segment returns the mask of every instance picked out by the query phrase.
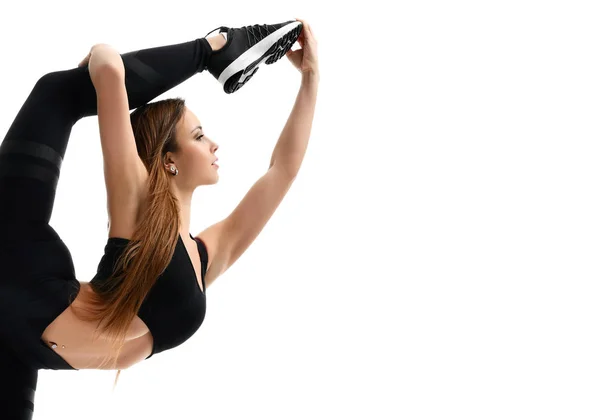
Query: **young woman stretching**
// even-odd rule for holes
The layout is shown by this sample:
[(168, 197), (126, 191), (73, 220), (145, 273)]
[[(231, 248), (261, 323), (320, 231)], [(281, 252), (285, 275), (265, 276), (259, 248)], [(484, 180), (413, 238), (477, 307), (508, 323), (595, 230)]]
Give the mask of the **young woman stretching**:
[[(174, 45), (158, 47), (121, 54), (105, 44), (96, 44), (76, 68), (44, 74), (36, 83), (0, 145), (0, 373), (0, 419), (31, 419), (33, 414), (38, 369), (124, 369), (186, 341), (198, 330), (206, 314), (206, 288), (235, 262), (256, 238), (284, 197), (298, 173), (310, 135), (319, 81), (317, 44), (309, 25), (300, 19), (277, 24), (247, 26), (239, 28), (220, 27), (217, 35)], [(262, 63), (271, 64), (285, 55), (301, 73), (301, 84), (294, 107), (273, 152), (269, 169), (254, 185), (230, 215), (193, 237), (189, 232), (192, 194), (197, 187), (218, 182), (217, 144), (204, 134), (199, 120), (179, 98), (147, 103), (200, 71), (208, 70), (223, 86), (226, 93), (233, 93), (251, 79)], [(109, 236), (95, 276), (89, 283), (76, 280), (71, 254), (56, 231), (49, 225), (60, 169), (73, 125), (83, 117), (98, 115), (108, 202)], [(302, 49), (290, 50), (297, 39)]]

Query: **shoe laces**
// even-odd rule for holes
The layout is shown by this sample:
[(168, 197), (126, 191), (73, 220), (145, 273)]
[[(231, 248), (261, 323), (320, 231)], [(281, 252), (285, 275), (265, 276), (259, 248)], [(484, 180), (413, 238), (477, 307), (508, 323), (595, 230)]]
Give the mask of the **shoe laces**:
[(239, 29), (245, 29), (246, 31), (247, 39), (250, 46), (254, 45), (264, 38), (277, 29), (274, 25), (263, 24), (263, 25), (256, 24), (256, 25), (247, 26), (243, 26)]
[[(250, 46), (254, 45), (274, 31), (277, 30), (276, 26), (267, 24), (263, 24), (261, 25), (257, 24), (255, 25), (247, 26), (243, 26), (238, 29), (245, 30), (248, 42)], [(231, 28), (223, 26), (219, 26), (206, 34), (204, 38), (208, 37), (208, 35), (218, 29), (222, 32)]]

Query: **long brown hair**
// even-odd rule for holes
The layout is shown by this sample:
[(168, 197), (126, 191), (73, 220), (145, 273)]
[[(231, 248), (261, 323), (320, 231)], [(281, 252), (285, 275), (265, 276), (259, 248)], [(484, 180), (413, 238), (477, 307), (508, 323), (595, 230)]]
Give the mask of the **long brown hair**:
[[(115, 370), (117, 358), (120, 354), (125, 342), (126, 333), (147, 294), (168, 265), (177, 245), (179, 231), (180, 211), (177, 199), (170, 190), (170, 175), (164, 168), (164, 157), (167, 152), (176, 153), (179, 149), (176, 139), (176, 125), (183, 118), (185, 111), (185, 101), (179, 97), (155, 102), (139, 107), (130, 115), (137, 151), (149, 174), (147, 196), (138, 213), (138, 223), (132, 237), (117, 261), (114, 273), (110, 278), (98, 285), (89, 283), (95, 295), (90, 294), (88, 300), (90, 304), (85, 313), (78, 310), (76, 314), (81, 320), (98, 322), (94, 336), (102, 334), (110, 341), (112, 350), (117, 349), (112, 366)], [(111, 354), (102, 360), (101, 366), (106, 366)], [(114, 383), (115, 387), (121, 370), (119, 368)]]

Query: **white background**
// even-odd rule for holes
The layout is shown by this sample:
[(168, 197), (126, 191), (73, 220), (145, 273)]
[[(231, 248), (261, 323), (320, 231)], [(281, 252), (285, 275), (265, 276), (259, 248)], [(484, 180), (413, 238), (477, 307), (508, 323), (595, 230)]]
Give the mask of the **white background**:
[[(298, 178), (267, 227), (243, 257), (207, 291), (207, 316), (200, 330), (184, 344), (122, 372), (115, 392), (111, 390), (116, 371), (40, 371), (34, 419), (364, 419), (597, 419), (600, 415), (599, 263), (600, 243), (599, 155), (600, 77), (600, 17), (592, 1), (400, 2), (365, 2), (236, 2), (69, 1), (5, 3), (0, 10), (0, 133), (5, 133), (36, 80), (46, 72), (75, 67), (94, 43), (107, 42), (122, 52), (192, 40), (221, 25), (236, 26), (280, 22), (298, 17), (308, 20), (319, 43), (321, 84), (310, 144)], [(299, 74), (285, 57), (274, 66), (264, 66), (244, 88), (229, 96), (208, 72), (200, 74), (158, 98), (183, 96), (211, 138), (219, 143), (220, 182), (215, 186), (199, 188), (194, 196), (191, 229), (193, 235), (227, 215), (268, 167), (271, 153), (293, 105), (300, 82)], [(96, 116), (80, 121), (74, 128), (64, 162), (51, 223), (72, 251), (78, 279), (88, 281), (94, 276), (107, 236), (106, 196)]]

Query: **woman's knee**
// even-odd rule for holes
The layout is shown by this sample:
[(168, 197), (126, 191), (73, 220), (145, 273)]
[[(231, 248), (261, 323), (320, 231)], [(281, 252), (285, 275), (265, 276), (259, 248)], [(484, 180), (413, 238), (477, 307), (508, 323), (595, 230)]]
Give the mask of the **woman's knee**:
[(74, 70), (65, 70), (61, 71), (56, 71), (47, 73), (40, 77), (36, 83), (31, 94), (37, 104), (44, 103), (46, 107), (48, 100), (52, 103), (56, 111), (68, 116), (72, 120), (78, 117), (80, 110), (79, 110), (81, 83), (79, 83), (80, 78), (85, 76), (81, 74), (76, 74)]
[(40, 77), (34, 86), (34, 90), (38, 91), (47, 92), (59, 92), (67, 84), (66, 75), (61, 71), (56, 71), (54, 72), (47, 73)]

